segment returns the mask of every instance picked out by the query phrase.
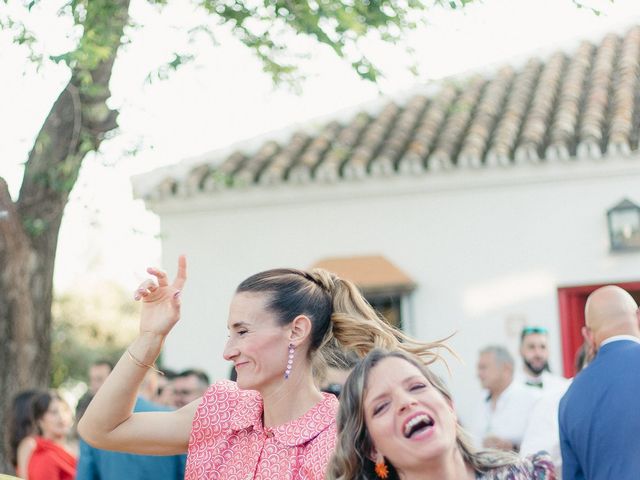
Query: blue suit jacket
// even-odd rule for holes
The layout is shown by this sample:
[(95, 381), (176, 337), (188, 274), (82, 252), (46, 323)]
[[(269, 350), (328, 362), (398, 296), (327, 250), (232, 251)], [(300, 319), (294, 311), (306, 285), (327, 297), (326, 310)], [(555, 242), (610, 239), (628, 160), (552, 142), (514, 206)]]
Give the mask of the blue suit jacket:
[[(155, 480), (159, 479), (176, 480), (183, 480), (186, 460), (186, 455), (158, 456), (139, 455), (96, 449), (80, 439), (80, 454), (77, 467), (76, 480)], [(148, 411), (158, 411), (167, 410), (166, 408), (147, 401), (139, 397), (134, 408), (135, 412)]]
[(560, 403), (559, 414), (560, 437), (563, 465), (563, 480), (640, 480), (640, 344), (629, 340), (618, 340), (601, 347), (594, 361), (577, 376)]

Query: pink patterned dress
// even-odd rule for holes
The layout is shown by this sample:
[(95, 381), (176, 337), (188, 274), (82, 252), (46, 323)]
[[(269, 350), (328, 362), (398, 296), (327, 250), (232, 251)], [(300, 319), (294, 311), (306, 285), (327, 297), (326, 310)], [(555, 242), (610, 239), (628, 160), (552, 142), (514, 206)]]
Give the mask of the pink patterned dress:
[(324, 480), (326, 468), (336, 443), (336, 416), (338, 401), (332, 394), (323, 394), (323, 399), (300, 418), (272, 429), (265, 429), (262, 423), (263, 402), (257, 391), (239, 390), (234, 382), (222, 381), (209, 387), (194, 417), (189, 444), (185, 480), (295, 480)]

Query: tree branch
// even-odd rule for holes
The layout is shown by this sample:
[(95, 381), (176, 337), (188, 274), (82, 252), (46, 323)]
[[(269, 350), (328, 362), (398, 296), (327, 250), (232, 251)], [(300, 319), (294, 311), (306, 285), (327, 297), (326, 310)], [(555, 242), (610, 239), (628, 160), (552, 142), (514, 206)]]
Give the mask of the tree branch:
[(0, 257), (5, 249), (10, 252), (17, 247), (16, 242), (23, 242), (28, 245), (29, 241), (25, 233), (20, 220), (18, 212), (9, 192), (8, 186), (4, 178), (0, 176), (0, 237), (3, 241), (0, 245)]

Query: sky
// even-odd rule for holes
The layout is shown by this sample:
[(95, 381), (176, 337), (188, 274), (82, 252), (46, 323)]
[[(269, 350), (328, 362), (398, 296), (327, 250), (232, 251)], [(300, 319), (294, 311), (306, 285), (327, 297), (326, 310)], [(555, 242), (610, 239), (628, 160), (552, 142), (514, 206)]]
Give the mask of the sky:
[[(155, 215), (145, 210), (143, 202), (132, 197), (130, 176), (220, 149), (316, 119), (378, 99), (381, 95), (394, 96), (419, 84), (478, 70), (489, 70), (504, 63), (519, 64), (534, 54), (543, 56), (560, 48), (569, 51), (582, 39), (597, 39), (609, 32), (623, 33), (625, 28), (640, 21), (640, 3), (636, 0), (596, 0), (582, 2), (603, 11), (599, 17), (586, 8), (577, 8), (572, 0), (484, 0), (459, 11), (433, 10), (428, 13), (429, 25), (407, 35), (407, 43), (414, 49), (420, 72), (418, 78), (409, 72), (410, 59), (399, 49), (372, 41), (364, 47), (386, 76), (376, 85), (360, 80), (348, 64), (323, 47), (299, 37), (291, 38), (291, 49), (311, 56), (301, 66), (307, 77), (300, 95), (285, 88), (275, 89), (269, 77), (261, 72), (259, 61), (223, 28), (213, 26), (218, 46), (213, 47), (205, 37), (189, 43), (184, 32), (204, 18), (185, 0), (177, 0), (161, 11), (141, 0), (132, 0), (132, 16), (138, 27), (128, 33), (130, 42), (119, 54), (112, 77), (110, 107), (120, 109), (119, 128), (114, 137), (104, 142), (99, 153), (87, 157), (65, 213), (56, 261), (55, 288), (59, 293), (91, 280), (114, 281), (132, 290), (143, 277), (146, 265), (156, 265), (160, 257), (159, 222)], [(6, 32), (0, 32), (0, 106), (0, 175), (8, 181), (15, 199), (18, 193), (23, 166), (39, 128), (69, 76), (64, 67), (48, 64), (37, 70), (26, 60), (26, 49), (12, 45)], [(58, 0), (39, 3), (27, 20), (42, 41), (44, 53), (61, 53), (73, 45), (68, 37), (71, 27), (67, 20), (55, 17)], [(162, 81), (146, 82), (148, 74), (171, 58), (173, 51), (193, 51), (196, 60)]]

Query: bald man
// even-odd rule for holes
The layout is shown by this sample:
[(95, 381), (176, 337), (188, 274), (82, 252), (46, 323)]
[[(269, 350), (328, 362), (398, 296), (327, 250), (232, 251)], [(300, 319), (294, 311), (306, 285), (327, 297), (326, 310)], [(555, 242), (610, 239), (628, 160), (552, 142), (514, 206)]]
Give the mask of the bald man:
[(585, 324), (583, 335), (596, 358), (575, 379), (560, 403), (559, 418), (563, 480), (636, 480), (640, 478), (640, 317), (637, 304), (625, 290), (615, 286), (606, 286), (594, 291), (588, 298), (585, 309)]

